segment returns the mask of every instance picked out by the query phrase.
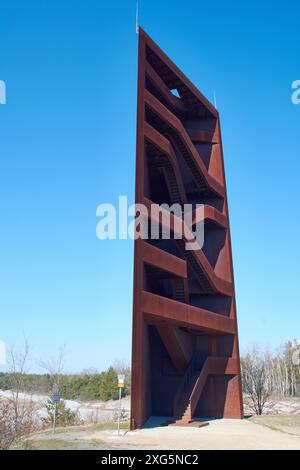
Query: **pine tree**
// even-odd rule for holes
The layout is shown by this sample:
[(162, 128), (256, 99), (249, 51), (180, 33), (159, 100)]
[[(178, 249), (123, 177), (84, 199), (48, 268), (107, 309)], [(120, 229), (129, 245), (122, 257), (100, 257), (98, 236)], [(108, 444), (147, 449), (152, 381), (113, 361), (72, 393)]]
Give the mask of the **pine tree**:
[(114, 400), (118, 398), (118, 379), (117, 375), (115, 371), (111, 366), (107, 371), (101, 374), (101, 378), (99, 390), (99, 396), (100, 400), (106, 401), (110, 399)]

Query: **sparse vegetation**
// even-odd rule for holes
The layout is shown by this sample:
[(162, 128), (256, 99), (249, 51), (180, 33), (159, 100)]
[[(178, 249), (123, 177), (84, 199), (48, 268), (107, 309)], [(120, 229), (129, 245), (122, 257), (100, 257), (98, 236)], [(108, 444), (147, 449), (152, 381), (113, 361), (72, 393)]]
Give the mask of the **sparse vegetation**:
[[(64, 349), (61, 348), (57, 358), (38, 363), (46, 370), (46, 374), (28, 374), (29, 348), (28, 342), (25, 338), (23, 349), (18, 351), (13, 348), (9, 351), (9, 372), (0, 374), (0, 390), (10, 390), (6, 395), (0, 397), (0, 450), (19, 447), (26, 448), (27, 444), (27, 437), (32, 433), (44, 427), (51, 427), (53, 423), (54, 407), (52, 400), (53, 393), (59, 391), (63, 399), (99, 400), (104, 401), (118, 398), (117, 377), (117, 371), (126, 375), (126, 386), (123, 390), (123, 396), (129, 393), (130, 381), (130, 368), (118, 364), (114, 367), (109, 367), (106, 372), (99, 373), (95, 370), (87, 371), (77, 375), (63, 374)], [(81, 424), (79, 412), (70, 410), (62, 399), (57, 406), (56, 424), (63, 427)], [(42, 407), (33, 398), (33, 394), (43, 394), (51, 396), (45, 405), (47, 414), (46, 418), (41, 418), (37, 411)]]

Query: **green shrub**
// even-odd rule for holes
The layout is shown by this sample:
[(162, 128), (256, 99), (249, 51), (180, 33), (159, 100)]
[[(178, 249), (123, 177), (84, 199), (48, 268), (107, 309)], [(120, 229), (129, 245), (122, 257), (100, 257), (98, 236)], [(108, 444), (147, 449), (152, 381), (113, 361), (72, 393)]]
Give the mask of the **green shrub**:
[[(66, 407), (64, 400), (61, 400), (56, 406), (56, 426), (71, 426), (80, 424), (80, 419), (78, 413), (73, 411)], [(52, 399), (48, 399), (47, 404), (46, 402), (47, 417), (43, 419), (45, 426), (53, 426), (54, 417), (55, 405)]]

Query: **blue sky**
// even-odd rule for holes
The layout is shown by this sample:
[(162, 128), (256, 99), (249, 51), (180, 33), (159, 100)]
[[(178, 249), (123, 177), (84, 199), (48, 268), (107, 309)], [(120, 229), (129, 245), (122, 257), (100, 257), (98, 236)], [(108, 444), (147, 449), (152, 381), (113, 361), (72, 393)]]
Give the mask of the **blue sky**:
[[(105, 368), (117, 358), (129, 361), (131, 346), (131, 321), (133, 245), (131, 241), (99, 241), (95, 234), (97, 204), (104, 202), (116, 203), (119, 195), (126, 194), (132, 202), (134, 191), (137, 52), (134, 1), (20, 1), (1, 2), (0, 23), (0, 80), (5, 80), (7, 88), (7, 104), (0, 107), (0, 206), (1, 210), (0, 307), (0, 338), (8, 344), (21, 345), (23, 333), (31, 339), (33, 358), (47, 358), (55, 355), (60, 345), (66, 343), (68, 371), (78, 371), (87, 367)], [(213, 2), (193, 1), (175, 1), (142, 0), (138, 3), (140, 24), (212, 102), (215, 89), (221, 120), (229, 202), (241, 351), (256, 342), (276, 347), (288, 339), (299, 338), (299, 218), (299, 139), (300, 107), (291, 103), (291, 83), (300, 77), (300, 7), (298, 2), (244, 1)]]

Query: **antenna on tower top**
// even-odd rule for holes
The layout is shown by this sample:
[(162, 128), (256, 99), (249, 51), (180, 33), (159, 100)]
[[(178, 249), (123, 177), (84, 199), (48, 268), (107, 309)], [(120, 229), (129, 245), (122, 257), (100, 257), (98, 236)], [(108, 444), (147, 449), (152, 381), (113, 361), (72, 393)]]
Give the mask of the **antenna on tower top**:
[(214, 101), (214, 106), (217, 110), (217, 103), (215, 89), (213, 93)]
[(140, 33), (139, 32), (139, 28), (138, 15), (138, 2), (136, 2), (136, 34)]

